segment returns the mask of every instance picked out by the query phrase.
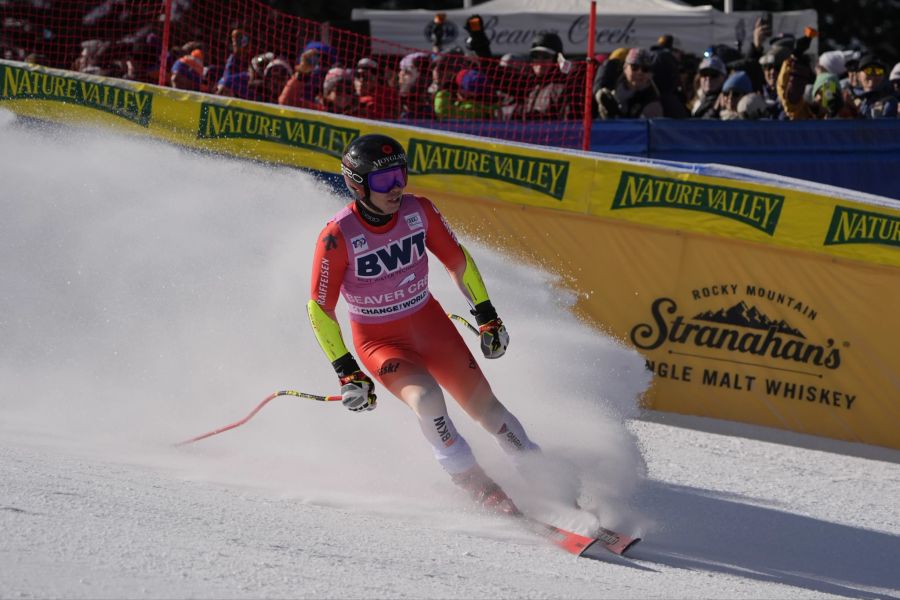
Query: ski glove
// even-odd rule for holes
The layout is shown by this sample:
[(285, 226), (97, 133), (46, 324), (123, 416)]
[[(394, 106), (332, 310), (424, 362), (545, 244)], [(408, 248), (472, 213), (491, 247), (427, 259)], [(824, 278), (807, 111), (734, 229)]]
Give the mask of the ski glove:
[(354, 412), (369, 411), (376, 409), (376, 395), (374, 392), (374, 383), (366, 374), (358, 369), (350, 374), (340, 378), (342, 398), (342, 403), (345, 407)]
[(495, 318), (480, 325), (479, 329), (481, 349), (486, 359), (494, 359), (503, 356), (509, 343), (509, 336), (505, 327), (499, 318)]

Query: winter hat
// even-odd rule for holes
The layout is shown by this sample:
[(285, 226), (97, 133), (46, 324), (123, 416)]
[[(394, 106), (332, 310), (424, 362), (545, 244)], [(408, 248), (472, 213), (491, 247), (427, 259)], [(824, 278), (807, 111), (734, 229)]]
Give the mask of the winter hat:
[(609, 54), (608, 60), (618, 60), (624, 62), (628, 55), (630, 49), (619, 47)]
[(898, 62), (892, 69), (889, 76), (889, 81), (893, 82), (900, 81), (900, 62)]
[(780, 45), (773, 45), (759, 60), (760, 65), (764, 66), (774, 66), (777, 70), (792, 51), (792, 46)]
[(289, 63), (283, 58), (279, 57), (267, 64), (264, 70), (264, 77), (268, 76), (273, 71), (277, 69), (281, 69), (285, 71), (289, 76), (293, 69)]
[(297, 57), (297, 64), (300, 64), (304, 54), (309, 51), (316, 51), (322, 56), (327, 57), (331, 63), (336, 59), (336, 51), (329, 45), (319, 41), (310, 41), (305, 46), (303, 52)]
[(337, 86), (343, 82), (348, 84), (352, 84), (352, 70), (338, 67), (330, 68), (325, 76), (323, 84), (323, 90), (325, 94), (327, 94), (334, 90)]
[(456, 77), (456, 82), (459, 89), (467, 95), (472, 96), (483, 96), (488, 94), (488, 81), (484, 74), (475, 69), (464, 69), (459, 72)]
[(836, 76), (840, 77), (846, 72), (844, 52), (837, 50), (824, 52), (818, 59), (818, 65), (823, 68), (828, 72)]
[(559, 54), (563, 54), (563, 45), (561, 39), (556, 33), (550, 32), (539, 33), (533, 37), (531, 47), (529, 52), (532, 56), (536, 54), (546, 54), (555, 57)]
[(671, 34), (662, 34), (657, 40), (655, 48), (662, 48), (671, 50), (673, 49), (678, 50), (682, 50), (682, 45), (679, 39)]
[(364, 57), (357, 62), (356, 67), (357, 70), (366, 70), (376, 72), (379, 70), (379, 64), (374, 60), (372, 58)]
[(735, 91), (742, 95), (749, 94), (752, 90), (752, 84), (748, 75), (743, 71), (735, 71), (726, 80), (722, 88), (722, 93), (727, 93), (731, 91)]
[(651, 66), (652, 62), (652, 57), (648, 50), (640, 48), (631, 48), (629, 51), (625, 59), (625, 64), (647, 67)]
[(750, 93), (743, 96), (738, 102), (736, 110), (741, 119), (750, 120), (755, 120), (765, 118), (768, 114), (768, 106), (765, 100), (760, 94), (754, 93)]
[(406, 72), (407, 76), (407, 81), (402, 86), (401, 93), (407, 93), (418, 86), (423, 73), (426, 71), (430, 62), (430, 55), (422, 52), (409, 53), (401, 59), (399, 66), (400, 70)]
[(870, 66), (880, 67), (886, 70), (887, 67), (885, 63), (873, 54), (866, 54), (860, 58), (858, 70), (861, 71)]
[(401, 59), (399, 66), (400, 70), (408, 71), (417, 75), (422, 71), (426, 62), (430, 60), (429, 55), (423, 52), (416, 52), (408, 54)]
[(727, 74), (727, 69), (722, 59), (715, 55), (711, 55), (711, 56), (704, 58), (699, 65), (698, 72), (702, 74), (705, 71), (715, 71), (724, 76)]
[(835, 88), (839, 89), (840, 84), (837, 76), (831, 73), (820, 73), (816, 78), (812, 88), (812, 96), (815, 97), (815, 96), (823, 86), (830, 82), (834, 84)]
[(172, 65), (171, 72), (180, 74), (186, 76), (196, 83), (200, 83), (204, 72), (204, 67), (203, 63), (204, 55), (202, 49), (194, 49), (191, 53), (183, 56)]

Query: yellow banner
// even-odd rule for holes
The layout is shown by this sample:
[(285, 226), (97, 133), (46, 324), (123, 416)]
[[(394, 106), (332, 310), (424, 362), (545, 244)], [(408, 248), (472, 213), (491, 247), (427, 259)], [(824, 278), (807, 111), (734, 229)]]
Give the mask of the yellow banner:
[(290, 165), (336, 175), (342, 150), (355, 136), (376, 131), (394, 136), (406, 146), (413, 190), (431, 196), (451, 219), (472, 234), (487, 234), (501, 245), (558, 272), (578, 294), (577, 311), (597, 326), (642, 351), (656, 378), (645, 402), (654, 409), (729, 419), (900, 449), (900, 354), (893, 349), (900, 332), (900, 210), (891, 203), (869, 203), (733, 178), (703, 176), (690, 169), (512, 144), (186, 92), (0, 61), (0, 104), (26, 116), (58, 121), (93, 122), (216, 152)]

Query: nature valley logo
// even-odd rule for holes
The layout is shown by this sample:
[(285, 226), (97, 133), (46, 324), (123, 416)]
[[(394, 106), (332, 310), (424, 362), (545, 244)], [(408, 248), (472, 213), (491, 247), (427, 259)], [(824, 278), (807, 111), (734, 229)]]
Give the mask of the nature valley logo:
[(569, 166), (569, 162), (535, 157), (496, 152), (469, 147), (435, 142), (412, 138), (409, 144), (409, 171), (413, 174), (442, 174), (465, 175), (493, 179), (521, 187), (535, 190), (559, 200), (563, 198), (566, 189)]
[(349, 142), (358, 137), (360, 132), (356, 129), (333, 126), (323, 121), (284, 117), (263, 112), (213, 104), (202, 103), (197, 136), (202, 139), (248, 139), (265, 141), (312, 150), (339, 158)]
[(824, 245), (853, 244), (880, 244), (900, 247), (900, 220), (897, 216), (836, 206), (833, 215), (832, 220), (824, 241)]
[(148, 126), (151, 118), (153, 94), (75, 78), (56, 75), (50, 73), (0, 64), (0, 100), (16, 100), (20, 99), (68, 102), (109, 113), (144, 127)]
[(715, 185), (623, 171), (612, 204), (611, 209), (650, 208), (670, 208), (690, 210), (716, 215), (743, 223), (773, 236), (778, 223), (784, 202), (784, 196), (738, 188)]

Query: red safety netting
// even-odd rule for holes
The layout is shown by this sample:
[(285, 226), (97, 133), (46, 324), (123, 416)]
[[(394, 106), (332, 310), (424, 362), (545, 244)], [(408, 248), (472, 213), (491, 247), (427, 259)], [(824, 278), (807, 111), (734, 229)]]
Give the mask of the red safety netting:
[(152, 83), (159, 83), (161, 70), (165, 85), (268, 102), (510, 140), (566, 147), (582, 147), (586, 63), (545, 60), (538, 66), (526, 55), (497, 59), (452, 52), (438, 54), (410, 49), (280, 12), (255, 0), (112, 0), (25, 1), (7, 0), (0, 2), (3, 24), (0, 51), (4, 57), (56, 67)]

